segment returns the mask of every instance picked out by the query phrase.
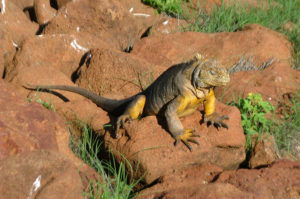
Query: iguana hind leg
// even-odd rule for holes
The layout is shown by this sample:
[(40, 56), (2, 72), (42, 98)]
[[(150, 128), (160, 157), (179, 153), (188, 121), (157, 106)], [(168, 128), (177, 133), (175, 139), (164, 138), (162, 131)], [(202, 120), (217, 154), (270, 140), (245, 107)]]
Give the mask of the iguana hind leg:
[(124, 128), (126, 122), (129, 122), (135, 119), (137, 119), (142, 115), (146, 100), (146, 97), (143, 95), (137, 95), (135, 99), (130, 102), (126, 108), (124, 113), (118, 117), (116, 124), (115, 131), (115, 137), (117, 137), (120, 128)]
[(184, 130), (186, 129), (184, 129), (177, 113), (181, 99), (181, 97), (177, 97), (168, 104), (165, 111), (165, 116), (167, 123), (169, 132), (170, 132), (175, 139), (175, 147), (180, 141), (182, 142), (187, 146), (190, 151), (192, 151), (192, 146), (188, 143), (191, 142), (199, 145), (199, 144), (195, 139), (194, 141), (194, 137), (201, 137), (195, 133), (195, 130), (191, 129)]

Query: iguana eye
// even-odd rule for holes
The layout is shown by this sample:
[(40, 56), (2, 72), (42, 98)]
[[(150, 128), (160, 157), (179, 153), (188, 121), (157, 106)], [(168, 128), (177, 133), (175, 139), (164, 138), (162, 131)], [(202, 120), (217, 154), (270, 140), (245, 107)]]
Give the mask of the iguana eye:
[(212, 71), (212, 70), (208, 72), (212, 75), (216, 75), (215, 71)]

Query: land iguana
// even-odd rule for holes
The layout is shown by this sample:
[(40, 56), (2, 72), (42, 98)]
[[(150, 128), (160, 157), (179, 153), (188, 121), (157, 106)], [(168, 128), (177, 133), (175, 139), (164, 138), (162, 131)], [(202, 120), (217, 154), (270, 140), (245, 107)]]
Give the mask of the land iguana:
[(48, 90), (53, 89), (63, 90), (73, 92), (81, 95), (87, 98), (106, 111), (118, 116), (115, 126), (115, 138), (120, 128), (124, 128), (126, 122), (136, 119), (142, 116), (157, 115), (164, 117), (166, 121), (168, 130), (175, 140), (175, 147), (181, 140), (192, 152), (192, 148), (189, 142), (199, 144), (194, 137), (199, 137), (194, 130), (184, 128), (179, 118), (186, 115), (190, 114), (195, 111), (200, 103), (204, 103), (204, 122), (209, 122), (217, 127), (224, 127), (228, 129), (228, 126), (222, 120), (229, 119), (227, 115), (221, 116), (215, 112), (215, 108), (216, 100), (213, 89), (214, 87), (226, 85), (230, 80), (228, 71), (217, 64), (216, 60), (205, 59), (201, 55), (197, 54), (193, 59), (187, 62), (172, 66), (163, 73), (147, 88), (143, 91), (131, 97), (121, 100), (117, 100), (105, 98), (85, 89), (73, 86), (59, 85), (28, 85), (30, 89), (44, 89)]

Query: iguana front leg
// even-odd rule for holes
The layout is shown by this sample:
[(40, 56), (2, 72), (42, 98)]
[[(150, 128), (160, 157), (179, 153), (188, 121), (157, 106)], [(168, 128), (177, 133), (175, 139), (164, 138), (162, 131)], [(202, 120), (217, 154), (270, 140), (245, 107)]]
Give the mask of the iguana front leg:
[(165, 116), (167, 123), (168, 129), (172, 136), (176, 139), (175, 144), (175, 146), (181, 141), (187, 146), (190, 151), (192, 151), (192, 146), (188, 143), (191, 142), (199, 145), (199, 142), (198, 142), (192, 138), (195, 137), (200, 137), (199, 135), (195, 134), (195, 130), (191, 129), (187, 129), (187, 130), (184, 129), (180, 120), (177, 114), (179, 105), (181, 100), (181, 96), (177, 97), (168, 104), (165, 111)]
[(124, 113), (118, 117), (116, 124), (115, 131), (115, 137), (117, 137), (120, 128), (124, 128), (126, 122), (129, 122), (135, 119), (137, 119), (142, 115), (146, 100), (146, 97), (143, 95), (137, 95), (135, 99), (130, 102), (126, 108)]
[(221, 116), (215, 112), (216, 102), (216, 100), (213, 89), (210, 89), (210, 90), (204, 102), (204, 109), (205, 111), (204, 122), (210, 122), (213, 126), (214, 124), (217, 128), (219, 127), (223, 127), (228, 129), (228, 125), (223, 122), (223, 120), (228, 120), (229, 118), (227, 115)]

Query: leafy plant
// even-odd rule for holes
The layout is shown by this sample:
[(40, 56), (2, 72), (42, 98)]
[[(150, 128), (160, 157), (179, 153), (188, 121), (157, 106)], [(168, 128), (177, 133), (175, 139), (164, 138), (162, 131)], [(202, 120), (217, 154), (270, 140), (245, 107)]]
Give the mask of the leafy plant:
[(231, 105), (235, 106), (240, 110), (241, 114), (242, 125), (245, 133), (247, 137), (247, 149), (250, 149), (252, 144), (251, 141), (251, 135), (257, 134), (261, 134), (270, 132), (270, 130), (273, 124), (273, 121), (267, 118), (266, 119), (266, 114), (275, 111), (275, 108), (268, 102), (263, 100), (261, 95), (257, 94), (249, 93), (248, 97), (246, 98), (239, 98), (237, 102), (232, 102), (228, 104)]

